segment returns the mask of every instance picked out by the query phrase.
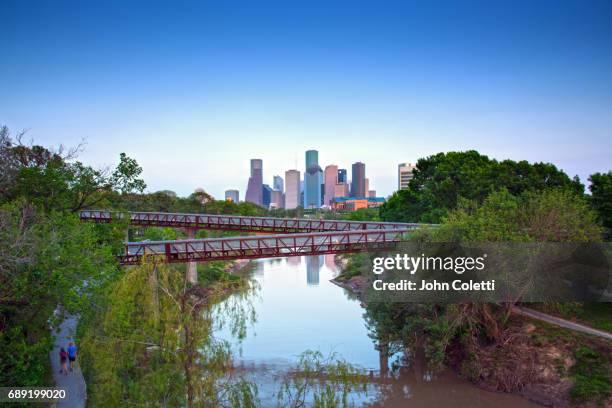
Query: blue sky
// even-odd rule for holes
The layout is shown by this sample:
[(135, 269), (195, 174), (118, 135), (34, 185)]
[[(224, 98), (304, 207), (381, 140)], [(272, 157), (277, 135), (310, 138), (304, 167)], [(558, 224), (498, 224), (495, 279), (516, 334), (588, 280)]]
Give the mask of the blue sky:
[(186, 195), (199, 186), (220, 198), (226, 188), (238, 188), (244, 197), (250, 158), (263, 158), (265, 182), (295, 166), (303, 172), (305, 149), (319, 149), (320, 165), (335, 164), (348, 169), (354, 161), (364, 161), (371, 186), (384, 196), (395, 190), (397, 164), (443, 151), (475, 149), (496, 158), (552, 162), (571, 175), (578, 174), (585, 183), (588, 174), (612, 169), (612, 1), (478, 1), (266, 2), (262, 1), (174, 2), (83, 2), (4, 0), (0, 3), (0, 90), (0, 122), (15, 131), (23, 129), (40, 145), (77, 144), (83, 137), (88, 142), (80, 160), (95, 166), (115, 165), (121, 151), (139, 160), (150, 190), (170, 189)]

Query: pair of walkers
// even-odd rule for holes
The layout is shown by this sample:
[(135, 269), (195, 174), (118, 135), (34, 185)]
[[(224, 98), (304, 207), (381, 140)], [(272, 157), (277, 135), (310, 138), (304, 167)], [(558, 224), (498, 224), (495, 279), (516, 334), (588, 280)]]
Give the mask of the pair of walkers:
[(73, 342), (69, 342), (67, 349), (61, 348), (59, 354), (61, 367), (60, 369), (60, 373), (68, 374), (67, 363), (67, 359), (70, 364), (70, 371), (73, 371), (77, 355), (77, 347)]

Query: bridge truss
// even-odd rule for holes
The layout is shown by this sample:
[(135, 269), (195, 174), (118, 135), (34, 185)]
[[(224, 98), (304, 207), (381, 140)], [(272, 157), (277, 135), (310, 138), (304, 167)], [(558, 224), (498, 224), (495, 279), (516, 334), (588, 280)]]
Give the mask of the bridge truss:
[(139, 264), (146, 256), (169, 263), (260, 258), (349, 253), (370, 250), (387, 249), (406, 238), (405, 234), (411, 231), (407, 229), (388, 230), (335, 231), (329, 232), (306, 233), (240, 237), (196, 239), (165, 241), (153, 241), (131, 242), (125, 244), (125, 252), (120, 258), (120, 262), (125, 265)]

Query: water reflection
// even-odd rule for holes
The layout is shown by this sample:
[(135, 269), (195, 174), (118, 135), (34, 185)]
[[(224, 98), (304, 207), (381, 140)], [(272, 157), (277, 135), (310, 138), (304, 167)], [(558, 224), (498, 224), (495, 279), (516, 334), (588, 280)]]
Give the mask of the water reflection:
[(403, 350), (399, 353), (384, 344), (369, 337), (359, 300), (329, 281), (338, 274), (333, 257), (315, 256), (303, 260), (299, 257), (257, 261), (251, 271), (241, 273), (251, 277), (256, 290), (231, 296), (219, 306), (220, 319), (224, 310), (234, 310), (232, 314), (245, 317), (241, 319), (231, 319), (239, 324), (216, 326), (215, 337), (229, 341), (235, 356), (235, 369), (257, 384), (262, 407), (277, 406), (276, 395), (280, 382), (294, 366), (299, 355), (306, 350), (317, 350), (327, 356), (335, 352), (349, 362), (365, 369), (371, 377), (367, 395), (351, 395), (356, 406), (376, 408), (381, 407), (406, 407), (408, 400), (411, 407), (450, 406), (482, 407), (495, 405), (499, 408), (510, 407), (534, 407), (531, 403), (517, 396), (486, 392), (461, 379), (449, 371), (434, 375), (425, 363), (422, 351)]
[(307, 279), (307, 284), (310, 286), (319, 286), (319, 278), (320, 270), (324, 262), (323, 259), (323, 255), (320, 256), (307, 256), (306, 259), (307, 275), (306, 273)]

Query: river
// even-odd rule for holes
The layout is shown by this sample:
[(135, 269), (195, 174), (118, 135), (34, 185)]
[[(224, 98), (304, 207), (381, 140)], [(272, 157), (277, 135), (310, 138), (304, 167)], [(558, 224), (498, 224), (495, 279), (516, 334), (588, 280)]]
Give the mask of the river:
[(257, 385), (260, 399), (264, 407), (273, 407), (277, 404), (275, 395), (282, 377), (291, 366), (295, 364), (299, 355), (306, 350), (317, 350), (326, 355), (334, 353), (372, 373), (374, 380), (366, 396), (352, 395), (356, 406), (371, 407), (491, 407), (501, 408), (512, 407), (538, 407), (520, 396), (485, 391), (462, 379), (449, 370), (432, 375), (421, 363), (394, 370), (390, 376), (380, 379), (380, 364), (379, 354), (369, 336), (359, 301), (347, 291), (329, 281), (339, 273), (332, 255), (257, 260), (252, 267), (240, 272), (250, 277), (258, 289), (247, 295), (233, 295), (219, 306), (237, 305), (253, 311), (253, 320), (247, 323), (245, 332), (238, 336), (226, 326), (217, 329), (214, 336), (229, 341), (235, 356), (235, 366)]

